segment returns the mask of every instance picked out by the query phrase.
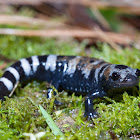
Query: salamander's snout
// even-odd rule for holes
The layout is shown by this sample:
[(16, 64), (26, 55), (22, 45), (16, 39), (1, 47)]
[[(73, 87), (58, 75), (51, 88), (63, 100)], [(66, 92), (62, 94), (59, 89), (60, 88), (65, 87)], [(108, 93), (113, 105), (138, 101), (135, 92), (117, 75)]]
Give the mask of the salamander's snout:
[(135, 73), (139, 78), (140, 74), (140, 70), (138, 69), (137, 68)]
[(111, 87), (118, 88), (122, 87), (127, 88), (133, 87), (138, 85), (139, 81), (139, 76), (136, 76), (136, 74), (129, 74), (129, 73), (125, 75), (124, 76), (125, 72), (124, 74), (120, 74), (115, 72), (115, 73), (112, 74), (110, 82), (111, 82), (110, 85), (111, 83)]
[(130, 67), (122, 65), (115, 65), (115, 69), (112, 69), (112, 70), (110, 74), (110, 78), (111, 86), (116, 87), (120, 87), (118, 88), (123, 87), (127, 87), (125, 88), (130, 87), (137, 86), (139, 84), (140, 70), (138, 69), (134, 69)]
[(139, 77), (133, 76), (135, 75), (128, 74), (121, 82), (122, 85), (129, 86), (134, 86), (138, 84), (139, 82)]

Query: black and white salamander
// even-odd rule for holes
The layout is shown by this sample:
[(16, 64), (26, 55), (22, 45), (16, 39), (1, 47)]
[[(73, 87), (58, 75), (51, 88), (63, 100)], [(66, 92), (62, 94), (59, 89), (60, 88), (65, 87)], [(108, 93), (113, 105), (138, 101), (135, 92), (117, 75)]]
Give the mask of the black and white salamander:
[[(88, 118), (92, 118), (96, 117), (96, 113), (93, 107), (93, 101), (95, 98), (118, 94), (118, 92), (124, 93), (122, 92), (127, 91), (134, 89), (136, 87), (138, 88), (139, 81), (140, 71), (139, 69), (134, 69), (128, 66), (111, 64), (99, 59), (86, 57), (76, 56), (69, 56), (45, 55), (43, 56), (33, 56), (28, 58), (24, 58), (18, 61), (5, 70), (4, 74), (0, 79), (0, 99), (4, 99), (4, 96), (8, 96), (13, 90), (17, 82), (25, 82), (29, 80), (47, 81), (57, 89), (60, 87), (70, 92), (74, 92), (80, 94), (85, 95), (85, 112), (84, 116), (87, 116)], [(52, 94), (51, 89), (48, 91), (47, 98), (51, 98)]]

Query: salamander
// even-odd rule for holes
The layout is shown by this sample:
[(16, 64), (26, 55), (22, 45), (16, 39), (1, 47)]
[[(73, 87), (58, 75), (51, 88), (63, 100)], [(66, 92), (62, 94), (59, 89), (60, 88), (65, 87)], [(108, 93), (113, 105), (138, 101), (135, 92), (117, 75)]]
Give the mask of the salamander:
[[(67, 91), (74, 92), (79, 95), (85, 95), (85, 111), (84, 116), (89, 118), (93, 118), (97, 117), (97, 113), (93, 108), (93, 100), (96, 98), (102, 98), (105, 96), (116, 95), (125, 91), (129, 91), (134, 89), (135, 87), (139, 88), (138, 86), (139, 82), (140, 70), (138, 69), (134, 69), (130, 67), (125, 65), (121, 65), (111, 64), (99, 59), (87, 57), (75, 56), (70, 56), (48, 55), (42, 56), (32, 56), (28, 58), (24, 58), (18, 61), (5, 70), (4, 74), (0, 79), (0, 99), (4, 99), (4, 96), (8, 96), (13, 90), (15, 86), (18, 82), (23, 83), (29, 80), (46, 81), (52, 85), (57, 89), (62, 88)], [(48, 89), (47, 98), (51, 98), (53, 93), (51, 88)], [(56, 103), (61, 103), (56, 100)]]

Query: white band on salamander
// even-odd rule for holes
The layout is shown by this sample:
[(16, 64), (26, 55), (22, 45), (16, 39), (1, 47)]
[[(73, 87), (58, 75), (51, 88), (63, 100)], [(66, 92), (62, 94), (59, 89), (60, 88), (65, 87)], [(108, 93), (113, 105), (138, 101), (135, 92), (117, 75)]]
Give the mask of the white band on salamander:
[(13, 74), (16, 80), (16, 82), (19, 81), (20, 77), (19, 73), (15, 68), (11, 67), (7, 68), (6, 71), (8, 71)]
[(39, 64), (38, 56), (33, 56), (31, 57), (32, 61), (33, 70), (34, 74), (37, 70), (37, 66), (38, 68)]
[(99, 61), (96, 61), (92, 63), (90, 63), (87, 67), (82, 70), (82, 74), (84, 74), (84, 76), (87, 80), (89, 76), (93, 66), (98, 64), (103, 61), (101, 60), (97, 60)]
[(68, 66), (68, 70), (67, 68), (66, 74), (70, 75), (70, 77), (72, 77), (76, 70), (76, 67), (79, 62), (81, 57), (79, 56), (77, 56), (75, 57), (69, 61)]
[(3, 83), (7, 88), (9, 91), (12, 91), (13, 87), (13, 83), (11, 81), (4, 77), (2, 77), (1, 79), (0, 77), (0, 81), (3, 82)]
[(29, 76), (31, 72), (31, 67), (27, 59), (22, 59), (20, 60), (21, 64), (21, 65), (24, 71), (26, 76)]
[(54, 71), (56, 68), (57, 55), (48, 55), (46, 62), (45, 68), (47, 71), (50, 67), (50, 71)]

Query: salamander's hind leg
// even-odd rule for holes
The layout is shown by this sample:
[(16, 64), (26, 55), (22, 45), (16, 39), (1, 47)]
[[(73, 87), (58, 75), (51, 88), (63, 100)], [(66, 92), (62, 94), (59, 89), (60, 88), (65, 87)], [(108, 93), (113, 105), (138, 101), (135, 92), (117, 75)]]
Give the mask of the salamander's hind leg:
[[(49, 98), (52, 98), (53, 95), (56, 96), (56, 92), (51, 88), (48, 88), (47, 97), (47, 98), (51, 99)], [(54, 89), (55, 87), (58, 91), (59, 86), (59, 82), (53, 82), (50, 84), (54, 86)], [(56, 98), (54, 102), (56, 105), (63, 105), (63, 103), (59, 102)]]
[(103, 91), (96, 91), (92, 93), (89, 93), (85, 98), (85, 112), (84, 117), (88, 117), (88, 120), (92, 118), (96, 118), (97, 117), (97, 113), (93, 108), (93, 100), (96, 98), (103, 98), (101, 97), (106, 96), (106, 93)]

